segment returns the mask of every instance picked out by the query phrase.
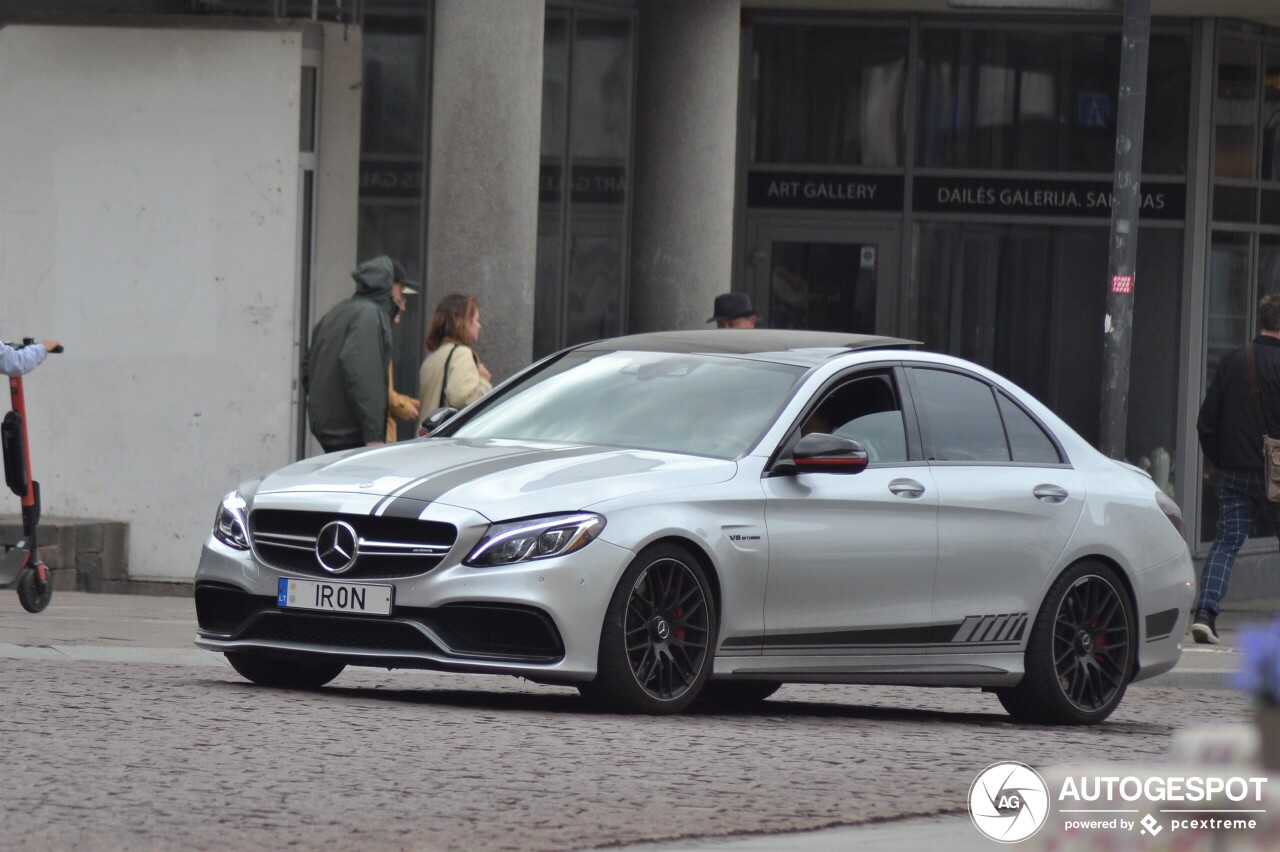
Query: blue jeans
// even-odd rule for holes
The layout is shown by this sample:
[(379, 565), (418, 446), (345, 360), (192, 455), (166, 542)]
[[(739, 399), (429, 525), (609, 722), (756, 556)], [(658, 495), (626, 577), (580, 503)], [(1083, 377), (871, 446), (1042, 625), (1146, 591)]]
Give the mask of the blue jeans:
[(1261, 507), (1265, 508), (1276, 533), (1280, 537), (1280, 503), (1272, 503), (1266, 500), (1263, 473), (1260, 469), (1220, 470), (1219, 487), (1219, 511), (1215, 538), (1203, 568), (1196, 609), (1205, 609), (1215, 614), (1219, 611), (1221, 601), (1227, 592), (1231, 572), (1238, 553), (1245, 542), (1255, 512)]

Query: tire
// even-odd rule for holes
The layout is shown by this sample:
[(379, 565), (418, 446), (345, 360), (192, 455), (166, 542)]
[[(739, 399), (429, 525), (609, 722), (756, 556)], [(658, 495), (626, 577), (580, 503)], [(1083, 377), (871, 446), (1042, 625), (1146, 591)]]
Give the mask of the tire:
[[(23, 569), (17, 584), (17, 592), (19, 600), (24, 609), (31, 613), (38, 613), (43, 611), (50, 603), (53, 593), (52, 583), (48, 578), (47, 568), (42, 564), (34, 568), (28, 567)], [(42, 581), (38, 575), (37, 571), (41, 571), (45, 574)]]
[(1032, 629), (1025, 656), (1025, 675), (1017, 687), (995, 690), (1002, 705), (1017, 720), (1041, 724), (1095, 724), (1107, 718), (1122, 699), (1135, 670), (1137, 632), (1134, 614), (1126, 589), (1113, 569), (1097, 561), (1085, 561), (1072, 566), (1056, 580), (1043, 602)]
[(315, 662), (282, 659), (241, 652), (227, 652), (226, 657), (236, 671), (251, 682), (264, 686), (303, 689), (314, 689), (325, 685), (338, 676), (345, 669), (345, 664), (340, 662), (319, 661)]
[(749, 708), (766, 700), (781, 688), (783, 682), (760, 680), (737, 680), (735, 681), (711, 681), (705, 684), (697, 700), (699, 706), (728, 709)]
[(578, 687), (585, 698), (601, 709), (626, 713), (670, 714), (682, 711), (697, 697), (711, 671), (718, 625), (716, 606), (709, 581), (697, 560), (683, 546), (661, 543), (644, 549), (625, 571), (611, 599), (602, 628), (596, 679)]

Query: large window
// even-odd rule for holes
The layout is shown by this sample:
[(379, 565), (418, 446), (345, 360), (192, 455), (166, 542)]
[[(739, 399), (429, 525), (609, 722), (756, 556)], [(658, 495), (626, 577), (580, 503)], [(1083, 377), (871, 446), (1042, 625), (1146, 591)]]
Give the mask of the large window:
[[(1103, 227), (1017, 226), (967, 224), (922, 224), (917, 226), (914, 277), (917, 289), (914, 336), (929, 348), (964, 357), (996, 370), (1037, 396), (1089, 441), (1096, 444), (1100, 433), (1109, 230)], [(1182, 231), (1144, 227), (1138, 240), (1140, 274), (1135, 290), (1126, 453), (1129, 460), (1151, 471), (1163, 488), (1172, 489), (1179, 359), (1179, 296), (1181, 288)]]
[(634, 21), (630, 15), (548, 8), (545, 30), (539, 222), (534, 334), (535, 357), (568, 345), (616, 335), (623, 331), (627, 299), (628, 215), (631, 191), (630, 160), (633, 83)]
[(754, 38), (755, 99), (751, 149), (753, 163), (796, 164), (821, 164), (878, 167), (899, 167), (903, 160), (903, 104), (908, 36), (906, 28), (791, 25), (758, 26)]
[[(385, 253), (403, 263), (411, 279), (421, 281), (424, 276), (425, 191), (424, 166), (427, 76), (427, 17), (425, 7), (400, 12), (384, 3), (370, 3), (364, 23), (364, 79), (362, 92), (359, 215), (357, 237), (357, 258), (362, 261)], [(406, 313), (395, 327), (393, 339), (393, 361), (396, 390), (415, 397), (425, 334), (425, 308), (444, 294), (434, 293), (408, 297)], [(397, 426), (401, 440), (417, 436), (416, 423), (402, 422)]]
[[(922, 31), (916, 163), (922, 166), (974, 169), (1012, 169), (1034, 171), (1112, 172), (1114, 166), (1120, 35), (1062, 31), (1038, 33), (947, 28)], [(1182, 175), (1186, 169), (1191, 44), (1187, 35), (1154, 32), (1150, 40), (1143, 171), (1149, 174)]]
[[(1265, 39), (1261, 33), (1220, 23), (1216, 40), (1212, 110), (1212, 229), (1209, 242), (1204, 313), (1206, 348), (1203, 388), (1208, 389), (1223, 358), (1253, 337), (1257, 329), (1256, 305), (1261, 296), (1280, 291), (1280, 41)], [(1201, 541), (1213, 540), (1218, 509), (1218, 472), (1206, 458), (1203, 466), (1199, 537)], [(1264, 512), (1255, 518), (1249, 535), (1269, 538), (1272, 530)]]

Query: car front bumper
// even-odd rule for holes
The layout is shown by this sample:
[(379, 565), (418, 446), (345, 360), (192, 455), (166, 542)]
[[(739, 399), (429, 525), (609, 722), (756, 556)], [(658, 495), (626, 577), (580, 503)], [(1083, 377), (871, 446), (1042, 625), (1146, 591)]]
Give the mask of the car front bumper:
[(460, 563), (478, 536), (463, 536), (439, 566), (420, 576), (357, 582), (393, 586), (393, 608), (389, 617), (282, 608), (276, 601), (279, 578), (317, 579), (276, 569), (256, 559), (252, 552), (235, 550), (210, 536), (204, 546), (196, 576), (198, 647), (219, 652), (244, 652), (280, 656), (340, 658), (350, 664), (395, 668), (424, 668), (517, 675), (545, 682), (589, 680), (595, 676), (602, 621), (616, 583), (635, 554), (600, 539), (569, 555), (498, 568), (471, 568)]

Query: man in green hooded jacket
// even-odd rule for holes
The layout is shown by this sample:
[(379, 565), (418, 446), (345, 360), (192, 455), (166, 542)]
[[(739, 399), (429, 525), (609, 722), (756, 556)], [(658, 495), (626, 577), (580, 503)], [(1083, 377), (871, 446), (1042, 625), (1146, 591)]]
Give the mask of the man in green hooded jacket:
[(311, 335), (310, 347), (303, 373), (311, 431), (326, 453), (384, 443), (388, 403), (388, 371), (392, 355), (392, 322), (404, 308), (405, 285), (403, 268), (385, 255), (362, 263), (352, 274), (357, 286), (354, 295), (332, 308), (317, 324)]

